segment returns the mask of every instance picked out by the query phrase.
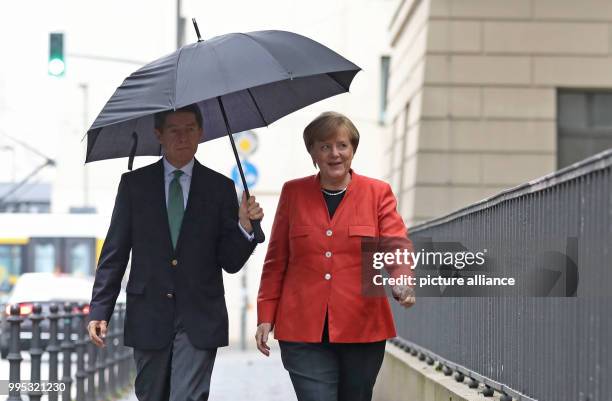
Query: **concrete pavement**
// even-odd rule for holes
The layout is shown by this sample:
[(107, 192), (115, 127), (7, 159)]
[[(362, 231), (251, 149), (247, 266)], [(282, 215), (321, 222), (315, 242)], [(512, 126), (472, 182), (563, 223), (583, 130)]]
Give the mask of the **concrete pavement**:
[[(280, 357), (280, 349), (272, 348), (271, 355), (268, 359), (255, 350), (240, 351), (233, 347), (225, 347), (219, 349), (212, 375), (210, 401), (295, 401), (296, 399), (288, 374), (284, 369)], [(121, 401), (138, 401), (133, 391), (130, 396)]]

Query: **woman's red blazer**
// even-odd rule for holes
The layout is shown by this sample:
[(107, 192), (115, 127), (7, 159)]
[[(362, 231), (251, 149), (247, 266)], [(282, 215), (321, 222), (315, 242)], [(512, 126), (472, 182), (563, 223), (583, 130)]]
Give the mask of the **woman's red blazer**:
[(352, 173), (352, 179), (340, 204), (331, 220), (320, 186), (319, 176), (311, 176), (290, 181), (284, 184), (277, 209), (263, 269), (257, 301), (258, 323), (273, 323), (275, 339), (298, 342), (320, 342), (327, 310), (330, 342), (372, 342), (394, 337), (396, 333), (388, 300), (385, 296), (374, 297), (362, 295), (361, 271), (361, 237), (407, 237), (407, 231), (404, 223), (397, 211), (397, 203), (389, 185), (385, 182)]

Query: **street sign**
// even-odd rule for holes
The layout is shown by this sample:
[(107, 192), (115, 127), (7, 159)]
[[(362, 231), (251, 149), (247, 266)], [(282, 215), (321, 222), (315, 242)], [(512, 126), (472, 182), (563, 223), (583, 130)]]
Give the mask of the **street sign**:
[(244, 131), (243, 132), (237, 133), (233, 135), (237, 148), (239, 154), (243, 157), (247, 157), (253, 154), (257, 150), (258, 144), (258, 138), (254, 131)]
[[(245, 159), (241, 161), (243, 169), (245, 175), (245, 179), (248, 187), (251, 188), (255, 186), (258, 180), (258, 170), (254, 164)], [(242, 187), (241, 182), (239, 171), (237, 166), (233, 166), (231, 173), (231, 177), (237, 187), (240, 188)]]

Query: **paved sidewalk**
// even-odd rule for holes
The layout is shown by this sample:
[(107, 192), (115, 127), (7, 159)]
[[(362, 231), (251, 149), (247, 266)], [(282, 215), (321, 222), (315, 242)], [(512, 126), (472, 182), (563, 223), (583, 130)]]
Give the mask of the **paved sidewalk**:
[[(210, 401), (295, 401), (296, 399), (288, 374), (284, 369), (280, 357), (280, 352), (279, 348), (273, 348), (270, 357), (266, 358), (256, 350), (240, 351), (233, 348), (220, 348), (216, 359), (212, 377)], [(133, 393), (123, 401), (138, 401)]]

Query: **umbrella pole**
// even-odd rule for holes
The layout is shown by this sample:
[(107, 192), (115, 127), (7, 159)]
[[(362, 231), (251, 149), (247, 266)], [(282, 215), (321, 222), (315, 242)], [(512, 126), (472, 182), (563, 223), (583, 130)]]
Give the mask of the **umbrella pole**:
[[(234, 154), (241, 179), (246, 197), (248, 200), (250, 197), (250, 195), (246, 180), (240, 160), (235, 142), (229, 126), (228, 118), (227, 118), (225, 110), (220, 97), (217, 97), (218, 102), (221, 110), (232, 148)], [(255, 243), (263, 243), (265, 240), (265, 235), (261, 228), (260, 220), (250, 220), (251, 224), (253, 228), (254, 238)]]

